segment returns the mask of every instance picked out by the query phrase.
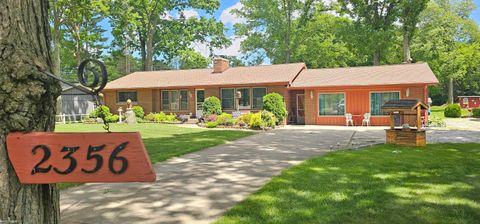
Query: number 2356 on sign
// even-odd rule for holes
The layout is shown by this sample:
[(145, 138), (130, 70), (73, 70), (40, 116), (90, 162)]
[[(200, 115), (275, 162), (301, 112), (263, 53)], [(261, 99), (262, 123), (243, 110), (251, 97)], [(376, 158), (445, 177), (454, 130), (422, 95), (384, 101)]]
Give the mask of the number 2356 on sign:
[(31, 133), (10, 133), (7, 138), (7, 150), (10, 160), (21, 183), (28, 184), (42, 184), (66, 182), (82, 183), (91, 182), (153, 182), (157, 178), (139, 133), (63, 133), (41, 132), (33, 132)]

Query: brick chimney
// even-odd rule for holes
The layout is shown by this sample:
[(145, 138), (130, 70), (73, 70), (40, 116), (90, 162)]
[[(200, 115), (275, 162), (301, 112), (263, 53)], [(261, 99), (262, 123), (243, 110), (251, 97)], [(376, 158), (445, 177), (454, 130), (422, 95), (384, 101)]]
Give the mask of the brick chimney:
[(213, 73), (221, 73), (225, 71), (229, 68), (229, 60), (223, 58), (217, 57), (213, 59)]

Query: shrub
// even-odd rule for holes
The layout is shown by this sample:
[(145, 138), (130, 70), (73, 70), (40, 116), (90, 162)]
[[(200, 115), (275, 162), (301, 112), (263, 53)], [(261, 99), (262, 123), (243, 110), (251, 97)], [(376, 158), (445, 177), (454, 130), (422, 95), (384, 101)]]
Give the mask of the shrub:
[(274, 128), (276, 124), (277, 121), (273, 113), (269, 112), (265, 110), (264, 109), (261, 113), (261, 118), (263, 123), (265, 127), (269, 127)]
[(224, 113), (223, 113), (217, 117), (216, 121), (219, 125), (232, 126), (234, 124), (235, 120), (233, 118), (232, 114)]
[(213, 114), (219, 115), (222, 113), (221, 104), (220, 100), (216, 97), (213, 96), (211, 97), (206, 98), (202, 106), (202, 111), (205, 116), (207, 116)]
[(447, 105), (444, 111), (445, 118), (446, 117), (458, 118), (461, 117), (461, 109), (459, 105), (457, 104), (450, 104), (448, 105)]
[(111, 123), (115, 123), (119, 121), (119, 116), (117, 115), (111, 115), (109, 116), (108, 116), (105, 118), (106, 122)]
[(429, 115), (428, 123), (429, 127), (445, 127), (446, 125), (446, 124), (443, 118), (432, 115), (430, 117)]
[(97, 118), (98, 117), (97, 110), (94, 110), (90, 112), (88, 116), (90, 118)]
[(167, 115), (163, 112), (159, 112), (161, 113), (150, 113), (146, 116), (144, 118), (145, 120), (153, 122), (172, 122), (177, 121), (177, 117), (176, 114), (171, 114)]
[(89, 118), (93, 118), (104, 117), (106, 118), (113, 115), (110, 111), (110, 110), (107, 106), (103, 105), (99, 107), (98, 107), (93, 111), (89, 114)]
[(211, 122), (207, 122), (205, 127), (208, 128), (216, 128), (218, 125), (218, 123), (214, 121), (209, 121)]
[(242, 115), (236, 119), (235, 123), (241, 127), (248, 126), (250, 122), (252, 115), (252, 113), (247, 113)]
[(261, 117), (261, 113), (254, 113), (256, 114), (252, 114), (250, 120), (248, 124), (250, 128), (255, 129), (259, 129), (263, 128), (264, 125)]
[(480, 108), (476, 108), (472, 110), (472, 116), (476, 118), (480, 118)]
[(133, 106), (132, 109), (133, 113), (134, 112), (136, 117), (139, 118), (144, 118), (145, 114), (145, 113), (142, 107), (140, 106)]
[(287, 115), (287, 111), (285, 106), (283, 97), (280, 94), (276, 93), (272, 93), (265, 95), (263, 98), (263, 106), (264, 110), (268, 111), (272, 113), (273, 113), (277, 120), (277, 125), (285, 119)]

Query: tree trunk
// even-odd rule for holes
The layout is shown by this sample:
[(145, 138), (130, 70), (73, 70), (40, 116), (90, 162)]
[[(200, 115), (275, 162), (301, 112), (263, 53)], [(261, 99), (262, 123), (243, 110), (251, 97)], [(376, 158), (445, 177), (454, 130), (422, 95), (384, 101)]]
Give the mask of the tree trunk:
[(448, 104), (452, 104), (454, 103), (453, 88), (453, 78), (450, 77), (449, 79), (448, 90)]
[(410, 49), (410, 36), (408, 32), (405, 32), (403, 36), (403, 62), (406, 63), (411, 63), (412, 61)]
[(380, 49), (375, 49), (373, 56), (373, 65), (376, 66), (380, 65)]
[(58, 76), (60, 76), (61, 68), (61, 56), (60, 58), (61, 52), (61, 42), (62, 38), (60, 32), (60, 21), (61, 21), (58, 9), (54, 9), (54, 13), (53, 18), (54, 16), (53, 25), (53, 31), (52, 35), (53, 39), (53, 48), (54, 46), (53, 55), (53, 73)]
[(0, 11), (0, 60), (0, 125), (0, 222), (23, 223), (59, 223), (59, 191), (55, 185), (21, 185), (7, 156), (5, 140), (8, 133), (16, 131), (53, 131), (55, 122), (55, 104), (60, 92), (59, 83), (45, 75), (42, 71), (52, 69), (52, 62), (50, 56), (50, 27), (48, 21), (48, 0), (2, 0)]
[(152, 71), (153, 52), (153, 48), (154, 28), (152, 28), (147, 32), (146, 43), (146, 50), (145, 67), (145, 71)]
[(146, 71), (146, 65), (145, 67), (146, 59), (146, 46), (145, 37), (140, 29), (137, 30), (140, 44), (140, 50), (142, 62), (142, 70), (145, 71)]
[(72, 26), (73, 30), (73, 34), (75, 41), (75, 54), (77, 65), (78, 66), (81, 64), (82, 60), (81, 52), (82, 50), (81, 40), (80, 33), (80, 26), (77, 24), (76, 24)]

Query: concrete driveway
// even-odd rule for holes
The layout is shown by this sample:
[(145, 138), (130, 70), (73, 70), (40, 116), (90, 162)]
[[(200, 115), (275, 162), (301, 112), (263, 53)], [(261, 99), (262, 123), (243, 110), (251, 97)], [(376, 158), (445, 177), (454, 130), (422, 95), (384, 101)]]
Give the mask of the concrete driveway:
[[(213, 221), (224, 212), (269, 181), (274, 176), (278, 175), (283, 169), (299, 163), (308, 158), (324, 154), (332, 150), (344, 148), (356, 148), (384, 142), (384, 128), (358, 128), (303, 126), (291, 126), (284, 128), (248, 137), (229, 143), (186, 155), (156, 164), (157, 182), (149, 184), (132, 183), (112, 184), (87, 184), (61, 192), (61, 214), (63, 223), (208, 223)], [(476, 132), (478, 136), (480, 139), (480, 132)], [(433, 137), (439, 134), (431, 133)], [(447, 133), (441, 133), (441, 137)]]

